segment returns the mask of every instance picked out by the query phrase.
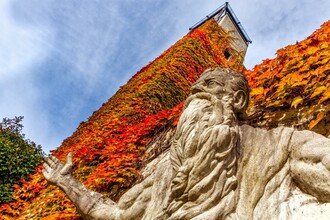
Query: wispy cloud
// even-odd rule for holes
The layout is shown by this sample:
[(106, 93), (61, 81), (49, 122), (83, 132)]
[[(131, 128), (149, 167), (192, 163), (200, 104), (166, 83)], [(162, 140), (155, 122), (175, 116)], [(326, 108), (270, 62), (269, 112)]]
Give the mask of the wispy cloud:
[(326, 0), (315, 1), (305, 0), (298, 1), (294, 0), (277, 0), (270, 3), (266, 1), (254, 0), (248, 0), (243, 2), (233, 1), (232, 6), (237, 13), (243, 25), (254, 42), (249, 47), (245, 62), (246, 66), (250, 68), (259, 63), (264, 59), (274, 57), (276, 50), (288, 45), (304, 39), (308, 36), (324, 22), (330, 19), (330, 11), (327, 9), (330, 8), (330, 2)]
[(41, 92), (35, 86), (34, 78), (35, 74), (34, 69), (46, 59), (51, 46), (48, 42), (52, 40), (51, 32), (48, 28), (31, 26), (23, 24), (17, 23), (11, 13), (11, 8), (10, 1), (5, 0), (0, 2), (0, 27), (1, 31), (0, 38), (0, 100), (0, 117), (12, 117), (21, 115), (25, 117), (24, 123), (27, 136), (31, 139), (37, 140), (41, 140), (45, 143), (51, 139), (39, 138), (39, 135), (48, 127), (45, 113), (42, 109), (38, 108), (38, 102)]
[(44, 36), (48, 33), (39, 27), (35, 27), (26, 25), (21, 25), (14, 20), (10, 13), (10, 5), (9, 0), (4, 0), (0, 2), (0, 25), (1, 29), (0, 40), (0, 48), (1, 46), (0, 55), (0, 73), (1, 77), (14, 77), (28, 73), (30, 68), (33, 68), (36, 62), (40, 62), (44, 59), (47, 54), (47, 45), (44, 44), (44, 38), (50, 38), (50, 36)]
[[(148, 0), (135, 1), (75, 0), (66, 1), (46, 0), (1, 0), (0, 5), (0, 76), (0, 117), (25, 116), (24, 124), (27, 137), (44, 146), (47, 152), (59, 146), (62, 140), (71, 135), (81, 121), (85, 120), (124, 84), (137, 71), (186, 34), (191, 26), (222, 4), (217, 0), (186, 0), (182, 1)], [(263, 59), (274, 56), (276, 50), (286, 45), (305, 38), (323, 22), (330, 18), (329, 12), (330, 4), (327, 0), (321, 0), (316, 3), (308, 0), (297, 1), (278, 0), (271, 3), (259, 0), (230, 1), (232, 7), (253, 41), (249, 48), (245, 63), (249, 69)]]

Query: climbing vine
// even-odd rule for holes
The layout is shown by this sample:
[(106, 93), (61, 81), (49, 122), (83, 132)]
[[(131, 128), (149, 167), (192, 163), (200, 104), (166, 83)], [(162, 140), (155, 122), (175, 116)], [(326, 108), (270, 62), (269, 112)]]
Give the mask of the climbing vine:
[(251, 88), (251, 101), (249, 111), (251, 124), (259, 126), (274, 127), (280, 125), (294, 126), (298, 128), (311, 129), (327, 136), (330, 134), (330, 130), (326, 125), (329, 120), (330, 101), (330, 22), (326, 22), (316, 31), (306, 39), (293, 45), (290, 45), (277, 51), (276, 58), (264, 60), (261, 64), (255, 66), (253, 70), (244, 71), (247, 77)]
[[(133, 76), (129, 82), (125, 85), (85, 122), (81, 123), (78, 129), (56, 150), (51, 153), (64, 161), (67, 154), (72, 151), (74, 155), (73, 160), (75, 166), (74, 176), (84, 183), (89, 188), (102, 193), (116, 200), (136, 182), (140, 170), (143, 166), (143, 158), (148, 157), (147, 148), (159, 131), (166, 127), (175, 127), (182, 110), (183, 102), (187, 96), (191, 85), (206, 68), (219, 66), (228, 67), (242, 71), (242, 58), (238, 53), (227, 60), (225, 56), (225, 51), (230, 50), (230, 36), (221, 29), (212, 19), (206, 23), (189, 33), (184, 37)], [(329, 121), (330, 101), (330, 22), (327, 22), (305, 40), (278, 50), (275, 58), (265, 60), (251, 70), (244, 70), (251, 88), (251, 101), (248, 111), (250, 124), (269, 128), (281, 125), (286, 125), (310, 129), (325, 135), (330, 135)], [(48, 185), (41, 173), (42, 166), (38, 166), (34, 174), (29, 176), (28, 180), (21, 179), (20, 184), (14, 185), (14, 202), (0, 206), (0, 219), (81, 219), (74, 206), (57, 187)]]
[[(51, 153), (64, 161), (67, 154), (72, 151), (74, 155), (73, 160), (75, 166), (74, 176), (84, 183), (89, 188), (102, 193), (116, 200), (136, 182), (140, 170), (143, 166), (143, 158), (148, 157), (147, 148), (159, 131), (166, 127), (175, 127), (182, 110), (183, 102), (187, 96), (191, 85), (206, 68), (221, 66), (231, 68), (242, 71), (242, 57), (238, 53), (227, 60), (224, 52), (230, 50), (230, 36), (219, 27), (214, 20), (210, 20), (202, 26), (189, 33), (133, 76), (129, 82), (125, 85), (85, 122), (81, 123), (78, 129), (56, 150)], [(305, 40), (278, 50), (275, 58), (265, 60), (251, 70), (244, 70), (251, 88), (251, 101), (248, 112), (250, 124), (269, 128), (281, 125), (286, 125), (310, 129), (325, 135), (330, 135), (330, 127), (328, 128), (330, 105), (330, 22), (327, 22)], [(20, 183), (14, 186), (14, 202), (0, 206), (0, 219), (81, 219), (74, 206), (58, 188), (47, 184), (41, 173), (42, 166), (38, 166), (34, 174), (29, 176), (30, 181), (22, 179)]]
[[(73, 175), (89, 188), (116, 200), (128, 189), (134, 184), (143, 165), (141, 158), (148, 157), (145, 153), (148, 145), (159, 130), (165, 127), (175, 127), (182, 109), (183, 102), (187, 96), (191, 85), (206, 68), (221, 66), (242, 70), (242, 58), (238, 53), (227, 60), (224, 54), (230, 46), (231, 37), (213, 20), (209, 20), (202, 26), (192, 31), (172, 46), (152, 62), (133, 76), (129, 82), (125, 85), (85, 122), (81, 123), (77, 130), (56, 150), (51, 153), (63, 161), (69, 152), (74, 152), (73, 160), (75, 167)], [(14, 197), (16, 201), (11, 203), (0, 206), (0, 216), (5, 219), (19, 218), (24, 219), (80, 219), (73, 205), (60, 190), (53, 186), (49, 186), (41, 174), (42, 167), (38, 166), (35, 174), (30, 176), (31, 180), (22, 182), (22, 187), (16, 186)]]

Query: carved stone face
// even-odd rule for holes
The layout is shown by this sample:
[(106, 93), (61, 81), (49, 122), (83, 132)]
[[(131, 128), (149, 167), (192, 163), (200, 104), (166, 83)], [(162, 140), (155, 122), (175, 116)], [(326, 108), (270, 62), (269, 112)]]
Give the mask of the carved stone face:
[(200, 78), (193, 84), (190, 91), (191, 92), (190, 96), (192, 97), (187, 99), (187, 106), (190, 100), (194, 97), (206, 97), (206, 99), (208, 95), (219, 100), (224, 100), (232, 109), (238, 118), (243, 119), (245, 114), (245, 111), (248, 105), (249, 101), (249, 91), (250, 91), (247, 80), (243, 74), (232, 70), (227, 68), (215, 68), (213, 69), (208, 69), (201, 74)]
[(193, 95), (199, 93), (208, 93), (220, 99), (226, 94), (232, 93), (233, 92), (230, 85), (230, 80), (232, 80), (232, 76), (229, 75), (217, 69), (212, 69), (210, 70), (206, 70), (200, 77), (193, 85), (190, 91), (192, 96)]

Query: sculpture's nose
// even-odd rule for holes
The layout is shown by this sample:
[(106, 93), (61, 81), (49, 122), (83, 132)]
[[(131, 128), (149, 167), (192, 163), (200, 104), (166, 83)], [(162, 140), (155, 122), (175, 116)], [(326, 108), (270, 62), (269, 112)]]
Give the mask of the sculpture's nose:
[(201, 92), (203, 92), (204, 91), (201, 86), (197, 85), (193, 85), (191, 88), (191, 91), (190, 89), (191, 94), (195, 94)]

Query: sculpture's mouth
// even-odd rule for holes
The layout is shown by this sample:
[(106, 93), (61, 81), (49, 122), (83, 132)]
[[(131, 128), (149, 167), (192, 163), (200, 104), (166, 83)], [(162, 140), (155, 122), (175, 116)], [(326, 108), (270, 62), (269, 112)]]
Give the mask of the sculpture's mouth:
[(207, 100), (211, 102), (212, 102), (213, 98), (214, 99), (213, 95), (209, 94), (211, 93), (204, 92), (201, 92), (197, 93), (189, 95), (189, 96), (186, 100), (184, 104), (184, 109), (188, 107), (192, 100), (198, 99), (202, 99)]

